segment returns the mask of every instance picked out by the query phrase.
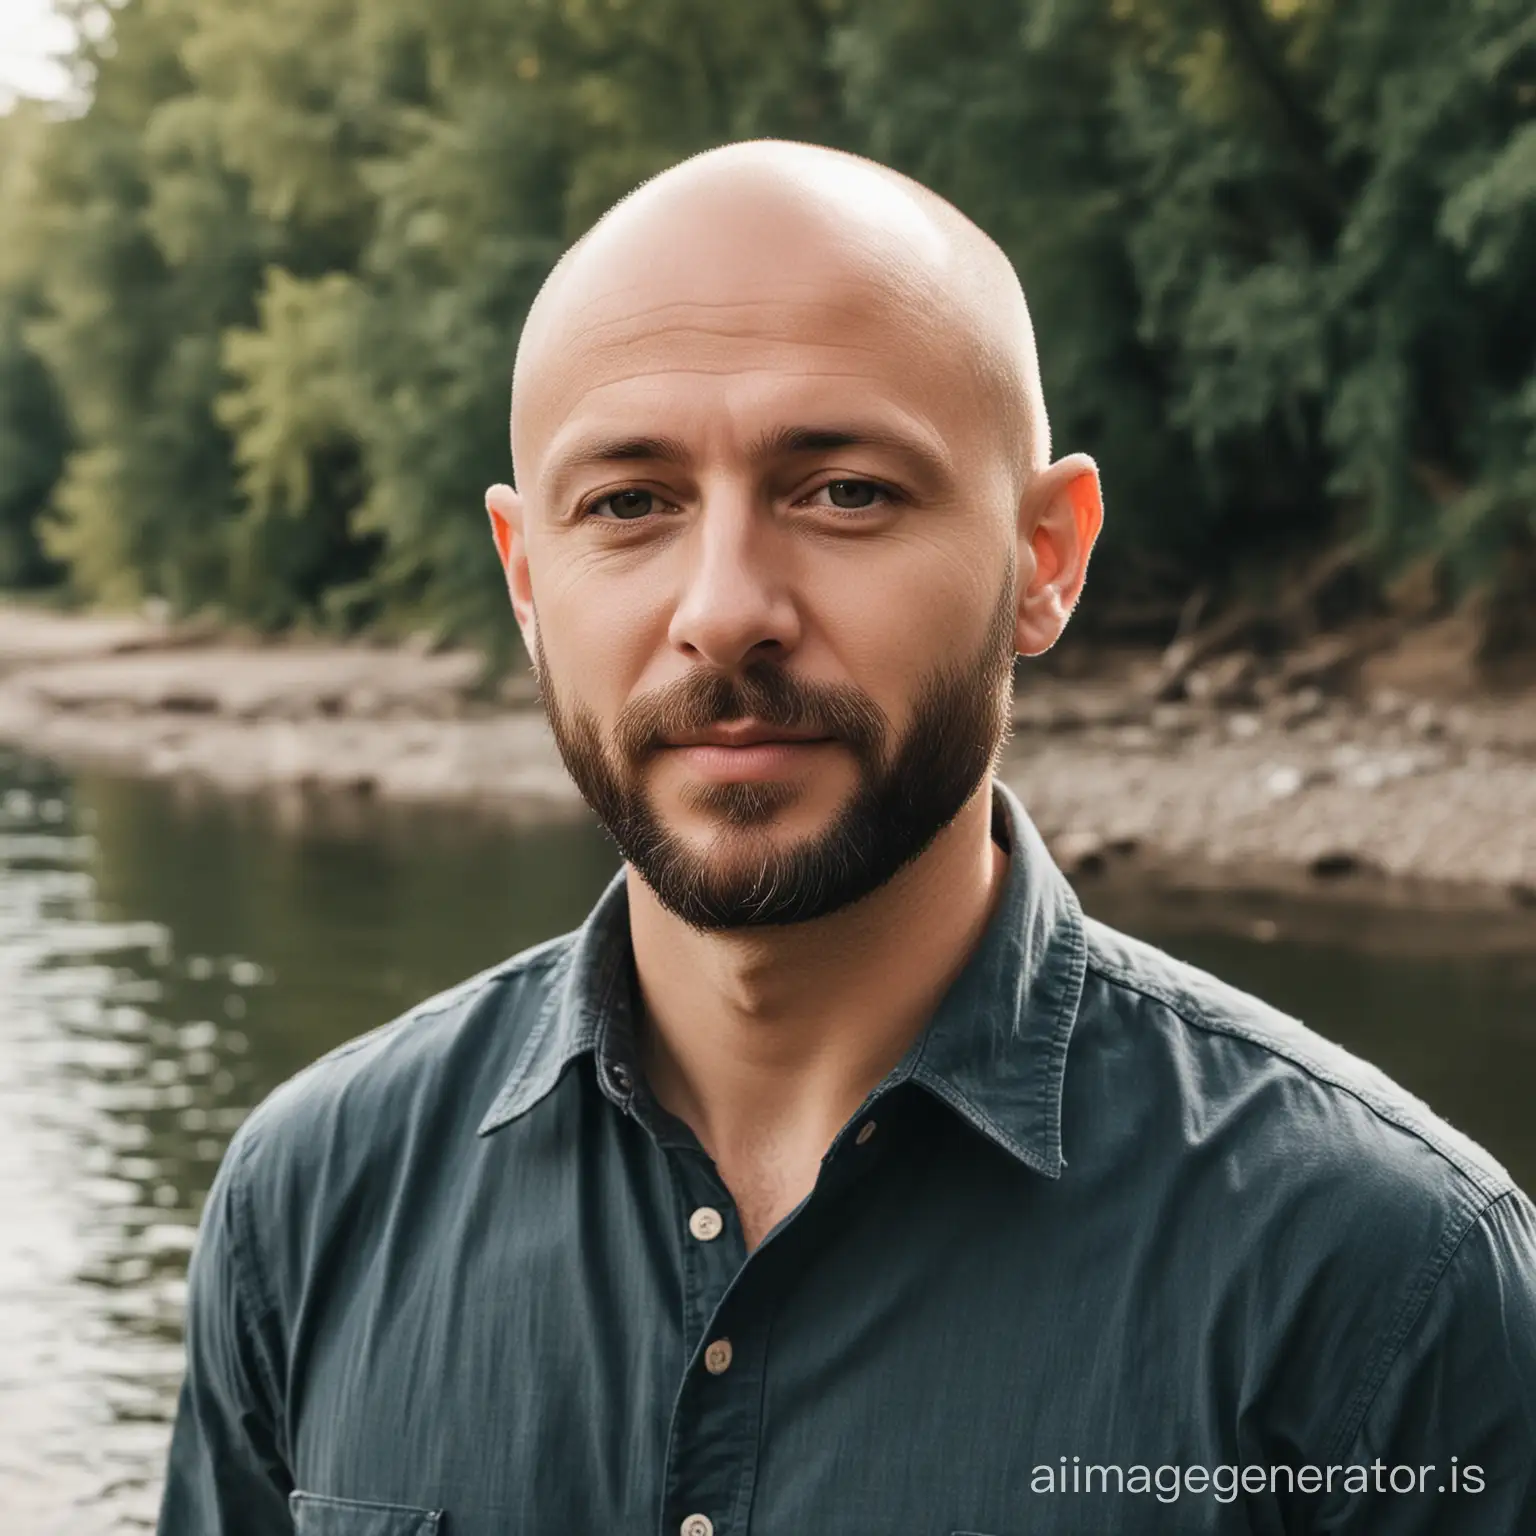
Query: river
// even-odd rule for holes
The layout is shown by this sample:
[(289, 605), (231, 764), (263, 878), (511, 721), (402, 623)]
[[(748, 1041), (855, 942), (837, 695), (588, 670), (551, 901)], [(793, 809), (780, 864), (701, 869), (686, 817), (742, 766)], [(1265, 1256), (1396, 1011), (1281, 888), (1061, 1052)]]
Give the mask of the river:
[[(612, 850), (590, 824), (522, 830), (466, 812), (219, 796), (159, 782), (77, 773), (10, 756), (0, 758), (0, 1465), (0, 1515), (31, 1536), (108, 1536), (151, 1528), (179, 1374), (185, 1266), (201, 1203), (229, 1136), (255, 1101), (318, 1054), (510, 953), (577, 923), (615, 866)], [(1530, 928), (1466, 916), (1325, 908), (1260, 898), (1150, 899), (1130, 888), (1083, 889), (1087, 908), (1249, 988), (1374, 1060), (1505, 1161), (1527, 1189), (1536, 1183), (1536, 943)]]

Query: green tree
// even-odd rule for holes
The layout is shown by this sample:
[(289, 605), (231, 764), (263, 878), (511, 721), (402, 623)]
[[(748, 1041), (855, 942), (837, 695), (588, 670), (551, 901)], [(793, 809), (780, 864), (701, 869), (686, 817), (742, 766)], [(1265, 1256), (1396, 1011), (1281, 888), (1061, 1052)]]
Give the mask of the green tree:
[(227, 449), (212, 417), (222, 328), (240, 313), (250, 279), (239, 200), (198, 133), (178, 52), (186, 24), (173, 5), (151, 1), (115, 11), (109, 46), (98, 45), (92, 99), (84, 115), (54, 124), (39, 168), (42, 185), (32, 210), (43, 312), (30, 333), (66, 404), (74, 445), (42, 526), (44, 545), (69, 568), (72, 585), (89, 600), (116, 604), (159, 595), (185, 610), (216, 599), (223, 585), (223, 529), (235, 509)]
[(25, 104), (0, 120), (0, 228), (12, 232), (0, 246), (0, 589), (26, 589), (55, 585), (63, 573), (44, 553), (37, 535), (37, 511), (46, 503), (61, 472), (69, 444), (63, 406), (45, 365), (27, 340), (27, 330), (38, 309), (37, 264), (26, 243), (26, 212), (35, 193), (37, 156), (49, 123), (37, 107)]
[[(263, 133), (253, 133), (251, 90), (228, 72), (231, 51), (255, 58), (249, 8), (181, 0), (132, 0), (113, 11), (110, 37), (83, 50), (94, 80), (86, 112), (51, 125), (28, 215), (42, 314), (28, 333), (65, 403), (75, 445), (40, 523), (44, 542), (86, 600), (115, 605), (160, 596), (182, 612), (211, 608), (273, 626), (312, 617), (331, 581), (368, 564), (369, 548), (351, 537), (346, 514), (360, 496), (356, 449), (336, 454), (325, 444), (304, 504), (276, 532), (270, 503), (251, 497), (250, 451), (240, 451), (226, 423), (244, 421), (237, 406), (224, 407), (230, 338), (261, 320), (260, 297), (269, 267), (324, 272), (333, 262), (354, 260), (367, 215), (367, 197), (345, 187), (359, 172), (342, 150), (325, 167), (300, 134), (282, 138), (285, 75), (274, 69)], [(303, 173), (291, 187), (255, 186), (252, 143), (274, 155), (282, 143)], [(215, 48), (206, 31), (213, 19), (235, 30)], [(304, 14), (321, 33), (327, 17), (308, 7)]]

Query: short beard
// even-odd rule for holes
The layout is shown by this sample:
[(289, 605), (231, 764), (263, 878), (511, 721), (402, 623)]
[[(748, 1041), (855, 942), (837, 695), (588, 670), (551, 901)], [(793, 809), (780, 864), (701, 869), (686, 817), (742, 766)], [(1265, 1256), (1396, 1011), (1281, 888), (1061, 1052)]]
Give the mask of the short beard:
[[(929, 674), (920, 688), (911, 721), (894, 753), (887, 752), (889, 721), (876, 704), (854, 686), (804, 683), (776, 663), (754, 662), (734, 676), (700, 670), (624, 706), (613, 731), (617, 762), (609, 757), (592, 714), (558, 702), (537, 631), (533, 665), (556, 744), (570, 775), (620, 851), (667, 910), (698, 931), (717, 931), (808, 922), (835, 913), (879, 889), (928, 848), (997, 766), (1010, 731), (1016, 600), (1011, 560), (979, 653)], [(762, 835), (757, 859), (726, 870), (664, 825), (644, 787), (644, 767), (669, 737), (744, 718), (830, 737), (852, 750), (859, 767), (859, 786), (826, 830), (784, 850)], [(715, 813), (724, 825), (716, 840), (768, 826), (799, 792), (793, 784), (769, 781), (694, 785), (685, 792), (691, 808)]]

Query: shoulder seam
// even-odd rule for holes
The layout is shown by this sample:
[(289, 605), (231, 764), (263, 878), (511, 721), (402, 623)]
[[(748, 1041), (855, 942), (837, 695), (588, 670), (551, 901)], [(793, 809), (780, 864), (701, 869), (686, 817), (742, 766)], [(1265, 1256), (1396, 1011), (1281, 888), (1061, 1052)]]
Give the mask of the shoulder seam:
[(499, 980), (558, 963), (564, 956), (569, 935), (540, 944), (533, 950), (501, 962), (447, 990), (436, 998), (429, 998), (411, 1008), (391, 1023), (402, 1024), (418, 1019), (434, 1017), (478, 996), (488, 987)]
[(348, 1057), (374, 1041), (389, 1036), (411, 1024), (440, 1016), (458, 1006), (477, 998), (496, 981), (557, 964), (564, 954), (552, 942), (531, 955), (514, 957), (447, 989), (436, 998), (429, 998), (391, 1019), (331, 1049), (294, 1074), (283, 1086), (306, 1077), (325, 1064)]
[(1236, 1025), (1208, 1017), (1193, 1016), (1191, 1011), (1160, 989), (1090, 957), (1087, 970), (1104, 981), (1161, 1004), (1189, 1027), (1244, 1042), (1295, 1066), (1315, 1080), (1349, 1095), (1383, 1120), (1415, 1138), (1472, 1183), (1486, 1202), (1492, 1203), (1513, 1189), (1512, 1181), (1493, 1181), (1485, 1171), (1467, 1163), (1424, 1127), (1413, 1123), (1357, 1086), (1342, 1079), (1314, 1060), (1272, 1041), (1258, 1038)]
[(270, 1357), (262, 1331), (262, 1324), (279, 1319), (276, 1305), (260, 1269), (248, 1181), (242, 1177), (256, 1140), (254, 1126), (239, 1140), (229, 1178), (232, 1233), (231, 1250), (235, 1288), (242, 1295), (253, 1319), (252, 1342), (274, 1413), (273, 1431), (285, 1460), (289, 1460), (286, 1442), (286, 1406), (275, 1363)]
[(1326, 1463), (1337, 1462), (1356, 1439), (1394, 1364), (1401, 1354), (1416, 1323), (1442, 1283), (1468, 1236), (1486, 1220), (1495, 1207), (1516, 1195), (1514, 1186), (1485, 1200), (1480, 1207), (1470, 1212), (1460, 1227), (1450, 1225), (1424, 1265), (1416, 1285), (1404, 1299), (1368, 1370), (1341, 1412), (1338, 1427), (1327, 1442)]

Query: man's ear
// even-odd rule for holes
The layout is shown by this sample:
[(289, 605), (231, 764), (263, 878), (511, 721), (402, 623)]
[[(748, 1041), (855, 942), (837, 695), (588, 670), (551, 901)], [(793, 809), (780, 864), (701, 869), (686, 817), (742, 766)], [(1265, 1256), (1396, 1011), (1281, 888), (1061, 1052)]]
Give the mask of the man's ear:
[(1020, 581), (1016, 648), (1019, 655), (1040, 655), (1058, 641), (1081, 594), (1091, 552), (1102, 526), (1103, 508), (1097, 466), (1087, 455), (1074, 454), (1061, 459), (1033, 478), (1020, 500), (1018, 529)]
[(530, 655), (534, 655), (534, 630), (535, 618), (526, 546), (523, 504), (519, 492), (504, 484), (497, 484), (487, 489), (485, 503), (497, 551), (504, 573), (511, 602)]

